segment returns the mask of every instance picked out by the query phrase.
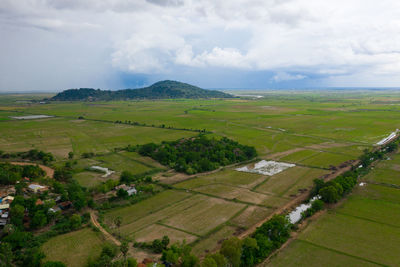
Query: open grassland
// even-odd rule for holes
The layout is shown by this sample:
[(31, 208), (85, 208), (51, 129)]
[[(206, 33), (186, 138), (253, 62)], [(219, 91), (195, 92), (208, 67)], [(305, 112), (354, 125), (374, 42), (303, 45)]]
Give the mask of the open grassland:
[(373, 267), (382, 265), (375, 264), (356, 257), (339, 252), (332, 249), (326, 248), (307, 242), (300, 240), (296, 240), (291, 243), (289, 247), (284, 250), (276, 257), (272, 259), (271, 263), (267, 264), (261, 264), (261, 266), (278, 266), (282, 267), (291, 266), (305, 266), (314, 267), (329, 266), (336, 267), (349, 266), (360, 267), (369, 266)]
[(80, 154), (85, 152), (104, 153), (111, 152), (117, 147), (124, 147), (130, 144), (142, 144), (150, 142), (160, 142), (164, 140), (172, 140), (195, 135), (194, 133), (190, 132), (170, 130), (147, 127), (139, 127), (94, 121), (76, 120), (70, 120), (62, 118), (47, 119), (23, 121), (13, 121), (1, 122), (0, 149), (4, 151), (25, 151), (34, 148), (36, 148), (51, 152), (60, 158), (65, 158), (70, 151)]
[(63, 262), (67, 266), (86, 266), (87, 262), (90, 257), (94, 258), (99, 256), (101, 252), (102, 246), (104, 243), (100, 233), (97, 233), (92, 230), (88, 228), (83, 229), (54, 237), (47, 241), (42, 247), (43, 252), (46, 256), (45, 261), (59, 261)]

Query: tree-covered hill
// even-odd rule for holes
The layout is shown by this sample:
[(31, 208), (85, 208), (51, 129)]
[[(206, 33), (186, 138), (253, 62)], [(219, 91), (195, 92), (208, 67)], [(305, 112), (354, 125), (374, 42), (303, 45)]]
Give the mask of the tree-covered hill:
[(126, 89), (114, 91), (88, 88), (73, 89), (69, 89), (57, 94), (57, 95), (50, 99), (54, 101), (84, 101), (107, 100), (145, 99), (164, 99), (187, 98), (230, 98), (233, 96), (220, 91), (203, 89), (189, 84), (167, 80), (158, 82), (148, 87), (137, 89)]

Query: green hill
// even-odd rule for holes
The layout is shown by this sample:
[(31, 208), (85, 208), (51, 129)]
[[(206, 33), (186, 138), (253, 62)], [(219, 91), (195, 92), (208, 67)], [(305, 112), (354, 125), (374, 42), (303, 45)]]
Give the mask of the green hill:
[(185, 83), (167, 80), (158, 82), (148, 87), (137, 89), (126, 89), (114, 91), (88, 88), (70, 89), (64, 91), (51, 98), (50, 100), (57, 101), (84, 101), (107, 100), (145, 99), (165, 99), (188, 98), (230, 98), (234, 96), (215, 90), (207, 90)]

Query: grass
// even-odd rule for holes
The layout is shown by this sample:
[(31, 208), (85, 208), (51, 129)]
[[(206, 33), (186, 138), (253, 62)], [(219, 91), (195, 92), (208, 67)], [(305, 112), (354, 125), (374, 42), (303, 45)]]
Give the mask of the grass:
[(313, 180), (320, 177), (329, 171), (318, 169), (310, 168), (295, 166), (297, 167), (290, 168), (282, 172), (272, 176), (264, 183), (255, 189), (257, 192), (268, 193), (274, 194), (278, 196), (290, 197), (299, 193), (299, 189), (309, 189), (313, 184)]
[(398, 256), (400, 252), (400, 241), (397, 236), (400, 236), (400, 228), (353, 217), (338, 213), (336, 214), (330, 214), (322, 218), (318, 222), (311, 225), (299, 238), (315, 244), (359, 257), (367, 260), (376, 262), (387, 265), (396, 266), (400, 264), (400, 259)]
[(199, 256), (203, 256), (209, 253), (210, 252), (214, 251), (221, 242), (223, 240), (231, 236), (236, 232), (236, 228), (231, 226), (223, 226), (223, 227), (214, 233), (208, 238), (202, 239), (195, 243), (193, 246), (192, 252), (196, 255)]
[(192, 189), (213, 183), (216, 184), (223, 184), (241, 187), (247, 188), (251, 188), (266, 179), (266, 177), (262, 175), (258, 174), (241, 172), (231, 169), (226, 169), (216, 173), (191, 179), (174, 185), (175, 187), (188, 189)]
[(380, 266), (365, 260), (330, 249), (315, 245), (311, 243), (298, 240), (296, 240), (291, 243), (289, 247), (275, 257), (274, 256), (269, 264), (261, 264), (261, 266), (280, 266), (284, 267), (289, 266), (307, 266), (311, 267), (330, 266), (334, 267), (351, 266), (358, 267), (371, 266)]
[[(142, 127), (111, 123), (117, 120), (145, 123), (150, 126), (163, 125), (181, 128), (204, 129), (211, 131), (214, 136), (226, 136), (244, 144), (254, 146), (263, 160), (276, 153), (296, 149), (304, 149), (284, 156), (279, 160), (293, 162), (306, 167), (295, 167), (271, 177), (248, 173), (238, 172), (229, 168), (216, 173), (191, 179), (173, 185), (178, 190), (167, 190), (151, 198), (131, 206), (113, 209), (105, 213), (105, 221), (112, 229), (114, 217), (119, 216), (123, 218), (121, 233), (142, 238), (158, 237), (162, 233), (169, 233), (171, 239), (179, 240), (186, 239), (193, 241), (194, 251), (198, 254), (215, 247), (220, 240), (235, 234), (237, 226), (247, 228), (270, 213), (273, 208), (281, 206), (302, 189), (310, 188), (313, 179), (327, 173), (326, 168), (358, 157), (362, 152), (400, 126), (398, 118), (400, 106), (386, 104), (400, 101), (399, 93), (363, 91), (351, 92), (326, 91), (322, 92), (310, 91), (301, 92), (270, 91), (261, 93), (266, 97), (256, 100), (239, 99), (225, 100), (210, 99), (138, 101), (81, 102), (52, 103), (44, 105), (30, 103), (29, 99), (40, 99), (45, 96), (0, 95), (0, 151), (24, 151), (35, 147), (55, 154), (59, 165), (66, 157), (69, 151), (73, 151), (78, 159), (79, 173), (74, 177), (84, 186), (91, 187), (102, 181), (101, 174), (84, 171), (87, 166), (98, 165), (110, 168), (117, 172), (111, 179), (117, 179), (121, 171), (128, 170), (137, 174), (159, 169), (167, 169), (151, 159), (142, 157), (134, 152), (115, 152), (115, 148), (151, 142), (159, 142), (197, 135), (193, 132), (151, 127)], [(361, 191), (357, 193), (360, 197), (344, 207), (337, 223), (343, 227), (345, 234), (343, 241), (351, 237), (352, 227), (359, 227), (353, 231), (369, 230), (358, 221), (366, 221), (366, 225), (384, 225), (382, 235), (388, 240), (390, 213), (399, 203), (400, 196), (395, 189), (378, 187), (373, 191)], [(353, 257), (353, 251), (340, 252), (341, 247), (331, 248), (329, 240), (339, 233), (319, 232), (320, 237), (327, 244), (297, 245), (306, 251), (315, 250), (315, 255), (332, 259), (336, 255), (338, 264), (347, 260), (350, 264), (358, 265), (361, 259)], [(400, 166), (400, 156), (388, 161), (382, 171), (373, 172), (367, 177), (368, 181), (399, 184), (396, 172)], [(58, 116), (50, 119), (23, 121), (11, 120), (10, 115), (44, 114)], [(79, 159), (80, 153), (91, 152), (101, 154), (91, 159)], [(347, 242), (357, 250), (358, 242), (375, 242), (355, 239)], [(305, 254), (301, 259), (306, 265), (311, 259)], [(327, 260), (320, 259), (321, 265), (326, 265)], [(397, 249), (398, 243), (389, 242), (393, 246)], [(370, 183), (366, 188), (375, 188)], [(85, 120), (77, 120), (82, 115)], [(385, 254), (391, 261), (391, 255)], [(367, 207), (374, 207), (373, 212)], [(89, 252), (94, 255), (98, 252)]]
[(93, 258), (99, 256), (101, 252), (102, 246), (104, 242), (101, 237), (101, 233), (97, 233), (92, 230), (88, 228), (83, 229), (54, 237), (47, 241), (42, 247), (43, 252), (46, 256), (45, 261), (59, 261), (63, 262), (66, 266), (86, 266), (89, 257)]

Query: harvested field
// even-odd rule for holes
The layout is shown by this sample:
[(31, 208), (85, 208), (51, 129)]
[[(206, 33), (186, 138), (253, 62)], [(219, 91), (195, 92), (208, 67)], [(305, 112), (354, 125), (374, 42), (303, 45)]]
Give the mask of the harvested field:
[(271, 177), (264, 183), (255, 189), (255, 191), (265, 193), (269, 193), (274, 194), (278, 196), (290, 197), (298, 194), (299, 190), (306, 189), (310, 189), (313, 184), (313, 180), (320, 177), (325, 174), (329, 173), (329, 171), (318, 169), (313, 168), (301, 167), (297, 166), (275, 175)]
[(135, 241), (140, 242), (151, 242), (155, 239), (162, 239), (163, 236), (167, 235), (170, 239), (170, 243), (172, 244), (178, 242), (186, 241), (186, 243), (190, 243), (194, 241), (197, 237), (184, 232), (161, 225), (157, 224), (153, 224), (135, 233), (134, 238), (135, 236)]
[(246, 228), (250, 227), (254, 225), (258, 222), (263, 220), (265, 218), (272, 214), (273, 210), (271, 209), (255, 206), (248, 206), (241, 214), (231, 220), (231, 223), (240, 227)]
[(193, 247), (192, 252), (196, 255), (200, 257), (205, 255), (206, 254), (215, 250), (222, 242), (224, 240), (233, 235), (237, 230), (235, 227), (229, 226), (224, 226), (216, 232), (211, 234), (208, 238), (202, 239), (194, 244), (193, 243)]
[(102, 238), (100, 233), (97, 233), (92, 230), (88, 228), (84, 228), (84, 229), (53, 237), (43, 244), (42, 249), (46, 256), (45, 261), (60, 261), (69, 266), (86, 266), (89, 257), (95, 258), (99, 256), (104, 242)]

